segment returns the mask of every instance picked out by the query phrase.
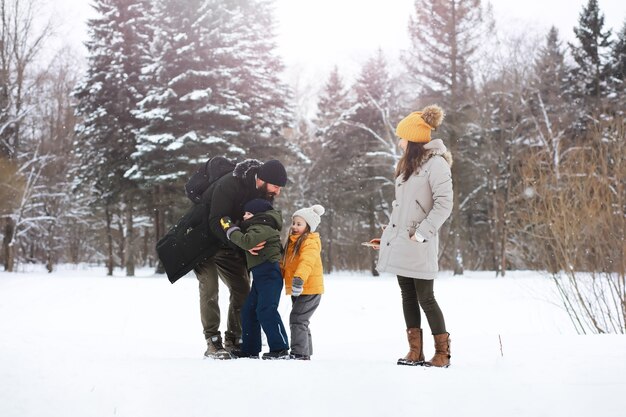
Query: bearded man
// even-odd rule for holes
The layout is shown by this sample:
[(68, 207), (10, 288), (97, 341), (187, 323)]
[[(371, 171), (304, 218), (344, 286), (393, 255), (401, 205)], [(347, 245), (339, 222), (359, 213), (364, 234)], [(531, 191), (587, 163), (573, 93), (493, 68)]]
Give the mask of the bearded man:
[[(229, 241), (220, 223), (221, 217), (229, 217), (235, 221), (240, 221), (243, 217), (245, 203), (256, 198), (264, 198), (271, 202), (278, 196), (287, 182), (286, 170), (282, 163), (277, 160), (270, 160), (264, 163), (253, 159), (248, 159), (237, 164), (232, 174), (225, 175), (212, 184), (202, 195), (202, 201), (209, 210), (209, 223), (210, 233), (219, 239), (220, 246), (214, 255), (194, 267), (199, 284), (201, 321), (207, 345), (205, 357), (217, 359), (232, 359), (230, 351), (240, 348), (241, 340), (241, 309), (250, 291), (250, 280), (243, 251)], [(223, 281), (230, 293), (227, 326), (223, 344), (219, 328), (221, 320), (218, 299), (219, 278)], [(263, 245), (249, 251), (254, 255)]]

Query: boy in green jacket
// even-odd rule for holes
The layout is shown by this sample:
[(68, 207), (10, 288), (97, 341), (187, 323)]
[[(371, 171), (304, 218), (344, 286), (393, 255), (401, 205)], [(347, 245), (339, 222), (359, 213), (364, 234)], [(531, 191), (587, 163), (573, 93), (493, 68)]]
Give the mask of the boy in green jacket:
[(230, 218), (224, 216), (221, 220), (221, 224), (229, 240), (246, 251), (253, 248), (262, 242), (266, 242), (263, 248), (255, 255), (246, 252), (247, 267), (252, 273), (252, 284), (250, 292), (241, 310), (242, 328), (242, 341), (241, 350), (231, 352), (236, 357), (258, 358), (261, 349), (261, 327), (266, 335), (270, 351), (263, 354), (262, 359), (289, 359), (288, 342), (288, 337), (278, 310), (278, 306), (283, 288), (283, 280), (279, 266), (282, 248), (280, 237), (280, 231), (282, 227), (282, 217), (280, 212), (273, 209), (269, 201), (262, 199), (254, 199), (245, 204), (243, 221), (239, 227), (235, 226)]

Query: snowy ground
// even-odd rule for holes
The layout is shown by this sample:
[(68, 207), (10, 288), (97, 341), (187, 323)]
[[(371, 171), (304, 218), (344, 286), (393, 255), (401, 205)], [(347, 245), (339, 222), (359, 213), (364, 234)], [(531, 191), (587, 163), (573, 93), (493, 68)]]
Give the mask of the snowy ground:
[[(407, 351), (398, 287), (392, 276), (374, 278), (365, 274), (339, 273), (326, 277), (326, 293), (311, 324), (316, 351), (312, 361), (203, 360), (204, 343), (199, 318), (197, 281), (189, 275), (172, 286), (164, 276), (155, 277), (143, 270), (137, 278), (105, 277), (103, 269), (66, 269), (49, 275), (43, 272), (0, 273), (0, 417), (74, 417), (123, 416), (127, 417), (286, 416), (474, 416), (489, 417), (534, 416), (583, 416), (622, 417), (626, 415), (626, 337), (618, 335), (578, 336), (559, 305), (550, 280), (529, 272), (514, 272), (502, 280), (491, 273), (468, 273), (462, 279), (443, 273), (434, 286), (452, 338), (452, 367), (445, 369), (395, 366), (396, 359)], [(286, 296), (281, 301), (281, 315), (287, 321), (290, 301)], [(424, 338), (427, 359), (434, 353), (430, 336)], [(223, 312), (228, 293), (222, 290)]]

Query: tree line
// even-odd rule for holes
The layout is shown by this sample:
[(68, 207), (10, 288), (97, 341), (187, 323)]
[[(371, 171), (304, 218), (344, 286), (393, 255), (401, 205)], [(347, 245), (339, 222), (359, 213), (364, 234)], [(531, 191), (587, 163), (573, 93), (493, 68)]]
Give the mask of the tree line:
[(380, 49), (364, 62), (355, 80), (347, 81), (336, 66), (321, 83), (314, 117), (297, 108), (298, 92), (281, 81), (282, 61), (276, 52), (271, 0), (94, 0), (98, 16), (90, 21), (85, 72), (71, 52), (62, 50), (44, 65), (38, 60), (51, 29), (33, 27), (33, 0), (0, 0), (0, 213), (2, 244), (0, 260), (9, 272), (24, 263), (45, 263), (50, 271), (59, 263), (103, 263), (111, 275), (117, 266), (134, 276), (135, 266), (159, 267), (153, 246), (191, 204), (184, 195), (183, 183), (212, 154), (233, 158), (282, 159), (292, 180), (276, 204), (286, 215), (303, 206), (319, 203), (327, 208), (320, 227), (325, 270), (374, 270), (376, 255), (359, 244), (379, 235), (391, 212), (394, 167), (400, 156), (394, 131), (400, 118), (433, 102), (446, 109), (446, 120), (434, 136), (443, 139), (455, 159), (452, 170), (455, 193), (453, 214), (441, 233), (441, 266), (461, 275), (465, 269), (490, 269), (501, 275), (512, 269), (620, 273), (623, 293), (625, 234), (624, 166), (626, 53), (626, 23), (616, 34), (607, 28), (596, 0), (588, 0), (574, 25), (574, 41), (566, 44), (554, 27), (541, 37), (497, 32), (490, 10), (479, 0), (415, 0), (412, 16), (405, 22), (410, 43), (397, 67)]

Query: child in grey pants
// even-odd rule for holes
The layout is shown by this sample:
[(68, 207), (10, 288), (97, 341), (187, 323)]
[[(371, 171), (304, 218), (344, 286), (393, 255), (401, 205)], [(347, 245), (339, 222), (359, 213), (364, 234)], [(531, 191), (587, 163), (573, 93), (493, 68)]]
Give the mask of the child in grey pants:
[(321, 240), (319, 234), (315, 232), (320, 222), (320, 217), (324, 212), (324, 208), (319, 204), (298, 210), (292, 215), (292, 223), (289, 236), (285, 245), (285, 249), (281, 266), (281, 270), (285, 283), (286, 293), (292, 296), (292, 310), (290, 316), (291, 344), (291, 359), (309, 360), (313, 352), (311, 333), (309, 327), (310, 320), (319, 305), (324, 291), (323, 274), (323, 269), (321, 257)]

